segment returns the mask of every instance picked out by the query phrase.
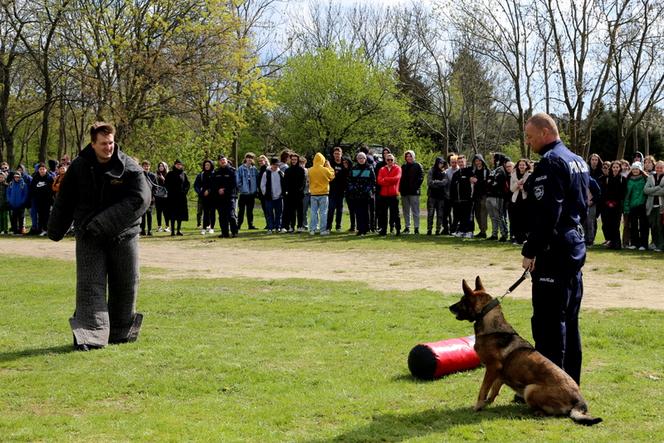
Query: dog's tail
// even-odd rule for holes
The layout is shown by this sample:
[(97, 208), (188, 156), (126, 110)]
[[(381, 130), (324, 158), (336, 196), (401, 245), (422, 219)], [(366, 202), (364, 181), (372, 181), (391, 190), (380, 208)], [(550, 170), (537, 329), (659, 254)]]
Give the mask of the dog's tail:
[(587, 426), (591, 426), (603, 421), (602, 418), (597, 417), (593, 417), (588, 414), (587, 408), (587, 404), (583, 401), (576, 404), (570, 412), (569, 417), (577, 423)]

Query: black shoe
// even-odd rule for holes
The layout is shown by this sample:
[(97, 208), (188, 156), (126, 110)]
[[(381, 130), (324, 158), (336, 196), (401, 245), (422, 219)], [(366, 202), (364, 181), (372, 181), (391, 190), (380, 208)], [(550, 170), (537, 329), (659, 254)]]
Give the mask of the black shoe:
[(432, 234), (432, 230), (428, 229), (430, 230), (427, 230), (426, 234), (427, 236), (431, 236)]
[(388, 234), (384, 231), (380, 231), (379, 229), (378, 234), (380, 236), (385, 236)]
[(419, 228), (415, 228), (414, 230), (414, 234), (417, 235), (419, 235)]
[(481, 232), (473, 237), (476, 237), (474, 238), (485, 239), (486, 237), (486, 233)]
[(232, 233), (231, 236), (233, 238), (235, 238), (239, 235), (236, 233)]
[(352, 228), (349, 228), (348, 232), (355, 232), (355, 228), (354, 227), (350, 227)]
[(507, 242), (508, 238), (507, 240), (507, 236), (501, 236), (499, 240), (499, 242)]
[[(498, 240), (498, 237), (495, 235), (491, 235), (491, 236), (486, 239), (488, 240)], [(480, 238), (478, 234), (477, 238)]]
[[(401, 234), (401, 232), (398, 228), (396, 231), (396, 236), (400, 236)], [(407, 230), (404, 230), (404, 233), (407, 233)]]
[(405, 228), (403, 231), (404, 234), (410, 234), (410, 230), (409, 228)]
[(140, 235), (139, 233), (140, 236), (145, 236), (146, 234), (146, 232), (144, 231), (140, 231)]
[(170, 235), (172, 236), (175, 236), (177, 234), (173, 231), (172, 230)]
[(103, 347), (101, 346), (92, 345), (86, 344), (78, 344), (78, 343), (74, 334), (73, 337), (73, 346), (75, 351), (83, 352), (87, 352), (93, 350), (100, 349)]
[(252, 225), (251, 224), (248, 228), (248, 230), (257, 230), (258, 228)]
[(183, 234), (179, 231), (175, 234), (178, 236), (183, 236)]
[(153, 235), (152, 232), (148, 232), (147, 235), (148, 236), (152, 236)]

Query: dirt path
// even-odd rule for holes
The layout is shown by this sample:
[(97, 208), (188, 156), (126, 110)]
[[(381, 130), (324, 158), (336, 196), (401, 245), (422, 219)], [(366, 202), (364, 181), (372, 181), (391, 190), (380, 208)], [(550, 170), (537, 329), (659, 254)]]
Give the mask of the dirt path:
[[(154, 240), (140, 243), (141, 266), (164, 269), (163, 278), (185, 278), (258, 277), (263, 279), (310, 278), (335, 281), (359, 281), (376, 289), (396, 291), (401, 290), (426, 289), (444, 292), (460, 292), (461, 278), (472, 279), (479, 274), (488, 290), (495, 295), (501, 295), (520, 275), (520, 255), (516, 249), (502, 255), (500, 263), (478, 263), (477, 257), (468, 257), (461, 252), (441, 259), (441, 255), (433, 251), (403, 250), (397, 252), (349, 250), (345, 251), (326, 251), (318, 246), (315, 253), (302, 248), (285, 250), (281, 248), (258, 248), (243, 247), (241, 243), (235, 244), (231, 261), (219, 261), (220, 256), (228, 258), (227, 249), (230, 242), (174, 242)], [(645, 270), (639, 263), (640, 276), (630, 272), (614, 273), (606, 266), (593, 262), (591, 253), (584, 269), (584, 307), (601, 309), (615, 307), (647, 308), (664, 310), (664, 292), (662, 285), (664, 258), (649, 261)], [(9, 238), (1, 241), (4, 250), (11, 250), (14, 254), (38, 257), (53, 257), (57, 251), (57, 258), (74, 261), (74, 241), (68, 240), (55, 244), (45, 239), (21, 239)], [(528, 300), (530, 296), (530, 283), (525, 281), (511, 296)], [(371, 264), (371, 279), (366, 274), (367, 263)]]

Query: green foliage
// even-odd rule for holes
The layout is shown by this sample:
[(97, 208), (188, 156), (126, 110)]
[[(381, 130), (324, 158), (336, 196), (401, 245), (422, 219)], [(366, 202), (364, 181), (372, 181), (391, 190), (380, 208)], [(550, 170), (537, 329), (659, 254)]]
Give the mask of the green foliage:
[(395, 78), (391, 71), (368, 65), (360, 52), (342, 48), (337, 52), (330, 49), (322, 49), (314, 53), (305, 53), (289, 59), (282, 77), (275, 82), (275, 99), (279, 105), (275, 113), (279, 141), (297, 150), (308, 153), (343, 143), (373, 143), (401, 145), (407, 138), (410, 119), (407, 104), (398, 98)]
[[(482, 369), (450, 375), (436, 382), (418, 382), (410, 376), (406, 362), (408, 353), (415, 344), (472, 334), (470, 323), (456, 321), (446, 309), (458, 296), (458, 286), (441, 295), (430, 291), (378, 291), (356, 282), (339, 283), (308, 280), (192, 279), (164, 280), (160, 270), (145, 270), (138, 304), (146, 319), (138, 342), (86, 353), (72, 353), (67, 323), (75, 289), (73, 263), (54, 260), (20, 258), (0, 267), (0, 277), (7, 287), (21, 289), (0, 298), (0, 417), (0, 433), (6, 441), (300, 441), (315, 442), (338, 441), (545, 441), (560, 440), (604, 442), (657, 440), (664, 432), (663, 376), (664, 317), (661, 312), (642, 310), (583, 311), (581, 318), (584, 337), (583, 392), (592, 413), (606, 420), (592, 429), (577, 425), (567, 418), (541, 418), (522, 405), (511, 403), (511, 391), (505, 386), (494, 404), (477, 413), (471, 410), (481, 382)], [(529, 340), (531, 303), (507, 298), (503, 308), (510, 323)], [(37, 283), (26, 283), (25, 276), (33, 275), (36, 269), (50, 277)]]

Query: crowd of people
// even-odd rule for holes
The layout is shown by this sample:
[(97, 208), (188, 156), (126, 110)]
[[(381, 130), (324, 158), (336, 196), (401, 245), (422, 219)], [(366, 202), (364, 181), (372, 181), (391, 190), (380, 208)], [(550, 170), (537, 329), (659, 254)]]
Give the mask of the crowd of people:
[[(420, 194), (426, 180), (426, 234), (486, 239), (523, 245), (529, 230), (529, 201), (538, 190), (529, 179), (534, 163), (525, 158), (514, 162), (502, 153), (493, 153), (491, 166), (479, 153), (469, 158), (455, 153), (436, 158), (428, 172), (417, 160), (414, 151), (405, 151), (401, 166), (388, 147), (375, 154), (362, 146), (352, 158), (345, 155), (341, 147), (335, 147), (329, 159), (317, 152), (308, 168), (307, 158), (289, 150), (283, 150), (277, 158), (247, 153), (237, 169), (223, 154), (216, 161), (204, 160), (192, 184), (197, 198), (196, 213), (197, 232), (206, 236), (219, 231), (219, 237), (236, 237), (246, 221), (246, 230), (260, 229), (254, 223), (255, 202), (259, 202), (268, 234), (306, 232), (325, 236), (341, 229), (344, 213), (349, 218), (350, 230), (360, 236), (375, 232), (378, 236), (420, 233)], [(584, 224), (586, 245), (593, 245), (600, 218), (606, 247), (664, 251), (664, 162), (637, 152), (632, 163), (625, 160), (605, 161), (593, 153), (586, 164), (576, 167), (587, 168), (591, 177), (588, 199), (588, 216)], [(50, 209), (70, 161), (66, 156), (61, 161), (35, 164), (32, 175), (22, 164), (11, 170), (6, 162), (0, 165), (0, 234), (29, 235), (46, 235)], [(192, 185), (181, 160), (176, 160), (171, 167), (165, 162), (159, 162), (154, 173), (150, 161), (140, 162), (152, 191), (152, 202), (141, 221), (141, 235), (152, 236), (154, 231), (182, 235), (182, 222), (189, 219), (188, 194)], [(28, 231), (25, 221), (27, 209), (32, 223)], [(156, 228), (152, 217), (156, 212)]]

